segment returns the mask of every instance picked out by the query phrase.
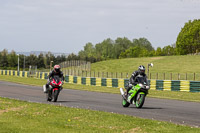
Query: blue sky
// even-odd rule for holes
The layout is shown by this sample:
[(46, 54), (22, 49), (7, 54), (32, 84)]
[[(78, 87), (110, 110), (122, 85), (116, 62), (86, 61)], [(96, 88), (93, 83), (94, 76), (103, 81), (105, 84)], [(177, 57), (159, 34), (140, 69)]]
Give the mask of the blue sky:
[(96, 44), (103, 41), (105, 39), (110, 38), (114, 40), (118, 37), (126, 37), (131, 40), (136, 38), (145, 37), (151, 42), (154, 48), (161, 47), (175, 43), (179, 32), (184, 25), (189, 20), (200, 19), (200, 0), (97, 0), (22, 0), (0, 0), (0, 50), (1, 52), (4, 48), (10, 50), (8, 51), (14, 50), (18, 52), (41, 51), (61, 52), (70, 53), (77, 53), (82, 50), (84, 45), (89, 42)]

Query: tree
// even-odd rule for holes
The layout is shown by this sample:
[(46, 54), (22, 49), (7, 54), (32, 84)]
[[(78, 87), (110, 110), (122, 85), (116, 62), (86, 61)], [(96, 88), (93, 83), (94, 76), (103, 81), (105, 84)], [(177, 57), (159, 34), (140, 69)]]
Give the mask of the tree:
[(145, 48), (143, 48), (139, 46), (134, 46), (136, 47), (131, 47), (124, 52), (121, 53), (119, 58), (127, 58), (140, 57), (144, 57), (148, 56), (148, 50)]
[(157, 47), (157, 49), (155, 55), (157, 56), (161, 56), (162, 55), (162, 51), (161, 47)]
[(174, 46), (167, 45), (169, 46), (165, 46), (162, 50), (162, 55), (168, 56), (173, 55), (177, 54), (176, 53), (175, 50), (176, 49), (172, 47)]
[(177, 38), (176, 45), (178, 54), (184, 55), (185, 54), (193, 54), (200, 51), (200, 19), (196, 19), (192, 21), (190, 19), (188, 23), (185, 23), (184, 27), (181, 30)]
[(44, 64), (46, 64), (46, 68), (49, 68), (50, 66), (50, 62), (53, 61), (53, 64), (52, 65), (56, 64), (55, 63), (55, 56), (50, 52), (48, 52), (45, 56), (46, 63)]
[(132, 42), (127, 38), (126, 37), (122, 38), (118, 38), (115, 40), (114, 51), (114, 58), (119, 58), (120, 54), (123, 52), (124, 52), (132, 46)]
[(1, 53), (1, 58), (0, 67), (4, 67), (4, 68), (8, 67), (8, 52), (5, 48)]
[(113, 57), (113, 45), (114, 41), (109, 38), (105, 40), (101, 43), (102, 49), (102, 56), (101, 57), (103, 60), (110, 59)]
[(72, 53), (68, 55), (67, 59), (68, 61), (73, 60), (79, 60), (80, 57), (73, 53)]
[[(30, 65), (33, 66), (37, 66), (37, 56), (33, 54), (31, 54), (31, 55), (27, 57), (27, 65), (30, 66)], [(22, 63), (21, 65), (23, 58), (24, 60), (24, 57), (20, 55), (21, 56), (19, 56), (21, 61), (20, 66), (21, 68), (23, 65)]]
[(153, 51), (154, 49), (149, 41), (145, 38), (141, 38), (137, 39), (133, 39), (133, 44), (131, 45), (136, 46), (143, 47), (147, 49), (149, 51)]
[(87, 57), (91, 57), (94, 56), (95, 51), (94, 47), (92, 43), (88, 43), (84, 46), (84, 50), (87, 56)]
[(8, 61), (9, 67), (17, 67), (18, 63), (18, 57), (15, 52), (16, 51), (11, 51), (11, 52), (8, 56)]
[(41, 52), (39, 56), (38, 55), (37, 63), (37, 67), (40, 68), (45, 68), (44, 60), (44, 56)]
[(103, 48), (101, 43), (99, 43), (95, 45), (95, 52), (97, 61), (99, 61), (104, 60), (102, 58), (102, 54)]

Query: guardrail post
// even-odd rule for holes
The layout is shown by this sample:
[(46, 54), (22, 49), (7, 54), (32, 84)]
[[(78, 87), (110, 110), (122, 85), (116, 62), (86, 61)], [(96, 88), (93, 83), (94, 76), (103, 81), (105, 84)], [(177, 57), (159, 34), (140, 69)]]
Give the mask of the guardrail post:
[(187, 72), (186, 74), (186, 81), (187, 79)]
[(171, 77), (171, 81), (172, 79), (172, 73), (170, 73)]
[(180, 74), (178, 72), (178, 80), (180, 80)]
[(165, 81), (165, 73), (163, 73), (163, 77)]
[(195, 80), (195, 76), (196, 76), (194, 72), (194, 82)]

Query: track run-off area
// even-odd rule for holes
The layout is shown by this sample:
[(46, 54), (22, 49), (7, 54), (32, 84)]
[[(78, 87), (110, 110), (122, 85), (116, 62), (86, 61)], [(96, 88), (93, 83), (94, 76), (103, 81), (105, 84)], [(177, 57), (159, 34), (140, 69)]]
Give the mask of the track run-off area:
[(42, 87), (25, 85), (8, 82), (0, 81), (0, 97), (4, 97), (17, 99), (31, 102), (35, 102), (48, 104), (52, 104), (65, 106), (77, 108), (82, 108), (86, 109), (102, 111), (123, 114), (144, 118), (155, 120), (158, 120), (172, 122), (174, 123), (188, 125), (196, 127), (200, 127), (200, 103), (196, 102), (190, 102), (175, 100), (162, 99), (154, 98), (149, 98), (147, 94), (147, 96), (144, 105), (141, 109), (137, 109), (134, 105), (130, 105), (130, 107), (126, 108), (122, 107), (122, 98), (120, 94), (116, 94), (104, 93), (85, 91), (68, 89), (63, 89), (60, 94), (56, 103), (46, 101), (46, 95), (43, 91)]

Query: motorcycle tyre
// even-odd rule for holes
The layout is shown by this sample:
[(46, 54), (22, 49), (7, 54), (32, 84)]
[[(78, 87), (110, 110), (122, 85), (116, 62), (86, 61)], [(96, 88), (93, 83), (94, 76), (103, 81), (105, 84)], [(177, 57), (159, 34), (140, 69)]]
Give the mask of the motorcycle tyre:
[(51, 95), (51, 91), (47, 91), (46, 96), (47, 101), (49, 101), (49, 103), (52, 99)]
[[(145, 94), (142, 94), (138, 93), (136, 99), (135, 104), (137, 109), (138, 108), (142, 108), (143, 105), (145, 100)], [(140, 96), (140, 98), (138, 100), (137, 98), (139, 94)], [(138, 104), (138, 102), (139, 102), (139, 103)]]
[(57, 102), (57, 99), (59, 94), (59, 90), (55, 90), (53, 94), (53, 102)]
[(130, 103), (126, 102), (128, 101), (122, 97), (122, 106), (125, 107), (129, 107)]

